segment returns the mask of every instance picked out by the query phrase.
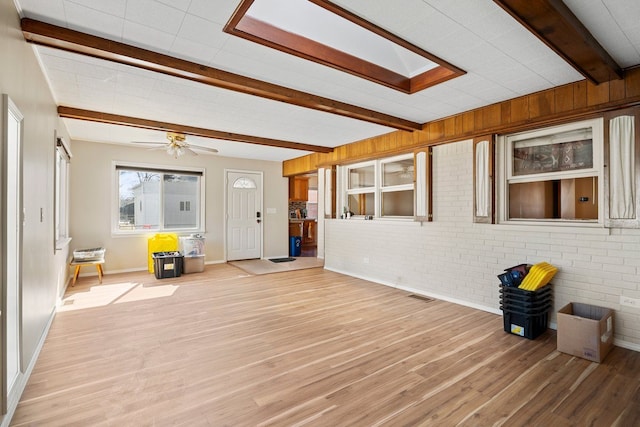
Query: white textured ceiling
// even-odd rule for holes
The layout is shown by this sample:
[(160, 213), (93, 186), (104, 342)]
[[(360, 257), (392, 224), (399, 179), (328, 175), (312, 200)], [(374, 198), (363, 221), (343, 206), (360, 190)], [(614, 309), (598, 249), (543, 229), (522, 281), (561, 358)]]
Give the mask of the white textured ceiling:
[[(366, 0), (338, 0), (334, 2), (466, 71), (466, 75), (411, 95), (226, 34), (221, 30), (240, 1), (233, 0), (14, 0), (23, 16), (103, 37), (399, 117), (422, 123), (504, 100), (582, 79), (577, 72), (490, 0)], [(44, 47), (34, 47), (39, 56), (57, 103), (61, 105), (269, 138), (333, 147), (393, 131), (382, 126), (212, 87), (127, 66)], [(620, 65), (626, 67), (640, 64), (640, 0), (566, 0), (565, 2)], [(163, 133), (64, 119), (72, 139), (117, 143), (145, 140), (164, 140)], [(217, 148), (221, 156), (252, 158), (281, 161), (307, 154), (303, 151), (251, 146), (246, 144), (189, 137), (189, 142)]]
[(312, 40), (393, 71), (404, 76), (413, 77), (439, 65), (407, 49), (403, 48), (391, 41), (364, 28), (309, 1), (291, 0), (255, 0), (247, 11), (246, 15), (272, 25), (280, 29)]

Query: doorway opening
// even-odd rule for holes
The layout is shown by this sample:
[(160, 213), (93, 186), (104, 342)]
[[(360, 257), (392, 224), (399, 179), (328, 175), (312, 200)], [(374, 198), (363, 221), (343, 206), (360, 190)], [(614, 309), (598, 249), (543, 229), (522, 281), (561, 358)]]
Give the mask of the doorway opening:
[(289, 228), (290, 256), (313, 257), (317, 257), (318, 227), (318, 177), (317, 173), (310, 173), (289, 178)]

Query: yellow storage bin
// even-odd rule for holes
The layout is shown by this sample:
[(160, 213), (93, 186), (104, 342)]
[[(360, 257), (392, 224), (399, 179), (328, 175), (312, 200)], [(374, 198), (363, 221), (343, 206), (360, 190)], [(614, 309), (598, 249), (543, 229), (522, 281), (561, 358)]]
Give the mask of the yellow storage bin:
[(178, 247), (179, 239), (177, 233), (158, 233), (148, 239), (148, 270), (150, 273), (154, 273), (154, 261), (151, 255), (155, 252), (167, 252), (178, 251)]
[(519, 288), (525, 290), (534, 291), (546, 285), (553, 277), (557, 273), (558, 269), (547, 262), (542, 262), (532, 266), (520, 285)]

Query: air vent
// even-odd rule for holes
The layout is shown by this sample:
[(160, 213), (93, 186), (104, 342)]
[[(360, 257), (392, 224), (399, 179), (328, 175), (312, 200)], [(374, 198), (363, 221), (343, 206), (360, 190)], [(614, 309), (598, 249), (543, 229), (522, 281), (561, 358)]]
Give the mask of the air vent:
[(431, 302), (434, 300), (432, 299), (421, 295), (411, 294), (407, 297), (413, 298), (424, 301), (425, 302)]

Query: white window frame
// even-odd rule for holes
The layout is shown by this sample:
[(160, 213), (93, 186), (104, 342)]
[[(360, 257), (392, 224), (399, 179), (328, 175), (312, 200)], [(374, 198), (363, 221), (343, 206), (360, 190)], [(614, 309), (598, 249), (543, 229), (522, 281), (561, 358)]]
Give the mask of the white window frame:
[[(497, 157), (498, 191), (497, 221), (501, 224), (535, 225), (558, 226), (571, 226), (602, 227), (604, 223), (604, 166), (603, 162), (604, 138), (603, 118), (588, 120), (507, 135), (499, 135), (496, 153)], [(509, 202), (508, 191), (509, 183), (519, 183), (543, 181), (554, 179), (567, 179), (587, 177), (597, 176), (598, 180), (598, 220), (538, 219), (508, 219), (508, 212)], [(515, 176), (512, 173), (513, 169), (512, 155), (514, 143), (525, 139), (539, 138), (581, 129), (590, 127), (592, 132), (593, 154), (593, 168)]]
[[(112, 164), (112, 220), (111, 228), (113, 236), (147, 235), (151, 233), (165, 232), (170, 233), (206, 233), (205, 218), (206, 194), (205, 187), (206, 177), (204, 168), (184, 167), (174, 167), (165, 165), (149, 164), (129, 162), (113, 161)], [(182, 174), (200, 174), (200, 185), (198, 197), (200, 206), (196, 227), (186, 228), (172, 228), (166, 229), (163, 227), (164, 221), (164, 209), (160, 209), (159, 217), (160, 227), (156, 229), (124, 230), (119, 229), (120, 212), (119, 211), (120, 198), (118, 168), (131, 169), (141, 169), (149, 171), (156, 171), (163, 174), (169, 173)], [(163, 206), (163, 192), (161, 192), (160, 206)]]
[[(416, 190), (415, 185), (415, 161), (413, 153), (405, 155), (382, 159), (379, 162), (379, 173), (376, 175), (379, 180), (379, 195), (376, 206), (379, 210), (379, 214), (376, 216), (387, 219), (414, 219), (416, 214), (415, 197)], [(382, 197), (383, 193), (387, 193), (405, 191), (409, 190), (413, 191), (412, 198), (412, 214), (408, 216), (396, 216), (388, 215), (382, 216)], [(402, 160), (407, 160), (410, 159), (414, 161), (414, 170), (410, 172), (414, 174), (410, 183), (397, 185), (383, 186), (383, 166), (386, 164), (393, 163)]]
[[(343, 213), (348, 210), (348, 199), (350, 195), (370, 194), (374, 194), (374, 216), (378, 218), (379, 212), (376, 191), (378, 187), (379, 178), (378, 177), (379, 172), (375, 161), (368, 161), (350, 165), (343, 168), (343, 186), (344, 190), (341, 205), (339, 209), (339, 212)], [(374, 182), (373, 186), (367, 187), (349, 188), (349, 181), (350, 171), (354, 169), (358, 169), (367, 167), (374, 166)], [(363, 215), (354, 215), (354, 217), (363, 217)]]
[(62, 137), (56, 137), (55, 154), (55, 163), (54, 168), (55, 172), (54, 185), (54, 252), (62, 249), (69, 243), (71, 239), (69, 235), (69, 216), (70, 170), (71, 152), (67, 142)]
[[(414, 220), (416, 208), (413, 202), (413, 214), (409, 216), (382, 216), (382, 195), (386, 192), (392, 192), (412, 190), (415, 198), (415, 182), (413, 178), (411, 183), (399, 185), (387, 186), (382, 186), (382, 173), (384, 164), (396, 162), (401, 160), (414, 159), (413, 153), (403, 154), (403, 155), (352, 164), (340, 167), (338, 174), (339, 178), (338, 189), (340, 195), (337, 209), (339, 214), (342, 214), (348, 206), (348, 198), (350, 195), (365, 194), (374, 194), (374, 216), (376, 219), (389, 220)], [(369, 166), (374, 166), (374, 185), (370, 187), (353, 188), (349, 189), (349, 180), (350, 170), (362, 168)], [(365, 215), (354, 215), (354, 217), (363, 219)]]

